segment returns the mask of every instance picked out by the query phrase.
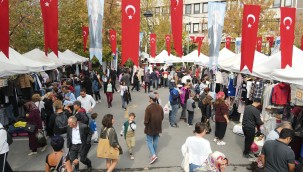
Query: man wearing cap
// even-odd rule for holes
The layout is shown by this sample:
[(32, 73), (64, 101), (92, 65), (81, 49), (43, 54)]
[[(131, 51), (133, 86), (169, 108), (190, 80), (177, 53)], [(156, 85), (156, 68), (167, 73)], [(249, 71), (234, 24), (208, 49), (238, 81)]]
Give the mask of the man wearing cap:
[(255, 98), (253, 104), (245, 107), (243, 119), (242, 124), (242, 128), (244, 133), (245, 139), (245, 145), (243, 153), (243, 156), (247, 158), (254, 158), (249, 153), (252, 143), (253, 143), (256, 129), (257, 126), (259, 126), (263, 125), (263, 123), (260, 116), (261, 111), (257, 108), (261, 105), (261, 99), (259, 98)]
[(147, 107), (145, 111), (144, 123), (145, 127), (144, 132), (146, 135), (146, 137), (147, 145), (150, 151), (152, 157), (151, 158), (150, 164), (153, 164), (158, 158), (156, 155), (156, 150), (157, 152), (159, 134), (162, 133), (162, 122), (164, 117), (164, 113), (163, 109), (160, 105), (156, 103), (157, 99), (155, 94), (151, 93), (149, 95), (149, 103), (150, 103)]

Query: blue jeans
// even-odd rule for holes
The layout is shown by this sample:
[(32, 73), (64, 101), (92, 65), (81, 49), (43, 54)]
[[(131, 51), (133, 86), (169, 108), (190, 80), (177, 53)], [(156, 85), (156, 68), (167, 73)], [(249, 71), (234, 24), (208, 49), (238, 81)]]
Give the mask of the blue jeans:
[(158, 135), (149, 136), (151, 135), (146, 135), (146, 139), (148, 147), (152, 156), (156, 155), (156, 153), (158, 145), (158, 141), (159, 135), (157, 134)]
[(125, 103), (126, 103), (123, 96), (121, 96), (122, 104), (122, 108), (126, 108)]
[(169, 113), (169, 119), (170, 125), (174, 125), (176, 122), (175, 123), (176, 119), (176, 116), (178, 111), (179, 105), (177, 104), (175, 105), (171, 105), (172, 109)]
[(80, 85), (76, 85), (75, 88), (75, 94), (74, 94), (76, 99), (80, 96), (81, 86)]

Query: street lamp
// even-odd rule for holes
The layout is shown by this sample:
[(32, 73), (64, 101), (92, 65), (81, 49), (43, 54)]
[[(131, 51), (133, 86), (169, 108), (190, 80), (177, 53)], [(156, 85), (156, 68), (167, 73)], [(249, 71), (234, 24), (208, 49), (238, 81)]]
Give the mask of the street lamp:
[(189, 48), (190, 36), (189, 36), (191, 29), (191, 23), (190, 21), (187, 25), (189, 26), (188, 31), (188, 35), (187, 39), (188, 43), (187, 48), (187, 54), (189, 54)]
[[(145, 13), (143, 14), (146, 19), (148, 30), (147, 39), (148, 41), (148, 35), (151, 33), (152, 29), (149, 23), (150, 20), (148, 19), (153, 17), (153, 13), (152, 12), (147, 10), (148, 11), (143, 12)], [(149, 59), (150, 57), (150, 52), (149, 54)], [(149, 45), (150, 47), (150, 44)]]

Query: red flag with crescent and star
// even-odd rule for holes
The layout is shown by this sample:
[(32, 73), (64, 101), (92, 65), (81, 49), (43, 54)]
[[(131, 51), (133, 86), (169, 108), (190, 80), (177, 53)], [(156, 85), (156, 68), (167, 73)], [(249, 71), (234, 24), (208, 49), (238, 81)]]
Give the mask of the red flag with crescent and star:
[(58, 0), (40, 0), (40, 3), (42, 14), (44, 25), (45, 50), (45, 54), (47, 55), (49, 47), (58, 57)]
[(196, 40), (195, 36), (190, 36), (190, 38), (192, 42), (192, 43), (196, 43)]
[(230, 50), (231, 37), (227, 36), (229, 37), (226, 37), (225, 47)]
[(116, 50), (117, 52), (116, 48), (117, 44), (116, 37), (116, 32), (117, 31), (113, 30), (108, 31), (110, 32), (110, 41), (112, 52), (115, 56), (116, 54)]
[(168, 56), (170, 56), (171, 52), (171, 43), (170, 45), (171, 41), (171, 35), (165, 35), (166, 45), (166, 49), (168, 53)]
[(87, 41), (89, 32), (89, 28), (86, 26), (82, 26), (82, 34), (83, 40), (84, 50), (83, 48), (84, 52), (86, 52)]
[(131, 59), (136, 66), (138, 66), (138, 61), (139, 55), (138, 51), (139, 45), (139, 41), (140, 21), (140, 1), (138, 0), (123, 0), (122, 3), (122, 10), (121, 8), (122, 14), (122, 64), (123, 64), (129, 59)]
[(199, 58), (200, 54), (202, 44), (204, 37), (205, 36), (197, 36), (195, 42), (199, 43), (198, 44), (198, 56)]
[(244, 5), (243, 15), (242, 22), (242, 37), (241, 52), (242, 50), (241, 57), (241, 63), (240, 70), (241, 72), (246, 65), (248, 69), (251, 73), (252, 72), (254, 59), (256, 43), (257, 39), (258, 26), (259, 22), (259, 18), (261, 7), (257, 5)]
[(266, 39), (269, 43), (269, 48), (273, 47), (274, 37), (272, 36), (267, 36)]
[(282, 69), (286, 67), (288, 64), (291, 68), (292, 66), (293, 46), (295, 37), (294, 36), (295, 25), (296, 15), (296, 8), (281, 7), (280, 9), (281, 11), (280, 29), (281, 43), (281, 67)]
[(303, 50), (303, 36), (302, 34), (301, 41), (301, 50)]
[(9, 57), (9, 0), (1, 0), (0, 3), (0, 22), (1, 20), (0, 29), (0, 52), (1, 50), (8, 59)]
[(182, 41), (182, 35), (183, 17), (183, 0), (171, 0), (171, 25), (172, 33), (173, 37), (174, 47), (178, 56), (181, 57), (183, 56)]
[(154, 34), (150, 34), (150, 53), (151, 57), (155, 58), (156, 54), (156, 34), (152, 33)]
[(262, 48), (262, 37), (257, 37), (257, 51), (260, 52), (261, 52)]

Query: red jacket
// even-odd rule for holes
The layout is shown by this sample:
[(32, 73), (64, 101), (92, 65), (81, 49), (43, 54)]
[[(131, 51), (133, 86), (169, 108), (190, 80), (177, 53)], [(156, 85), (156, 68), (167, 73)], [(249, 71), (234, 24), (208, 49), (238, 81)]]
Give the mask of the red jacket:
[(285, 83), (280, 83), (273, 88), (272, 97), (272, 103), (276, 105), (285, 105), (289, 103), (290, 102), (291, 90), (290, 85)]

